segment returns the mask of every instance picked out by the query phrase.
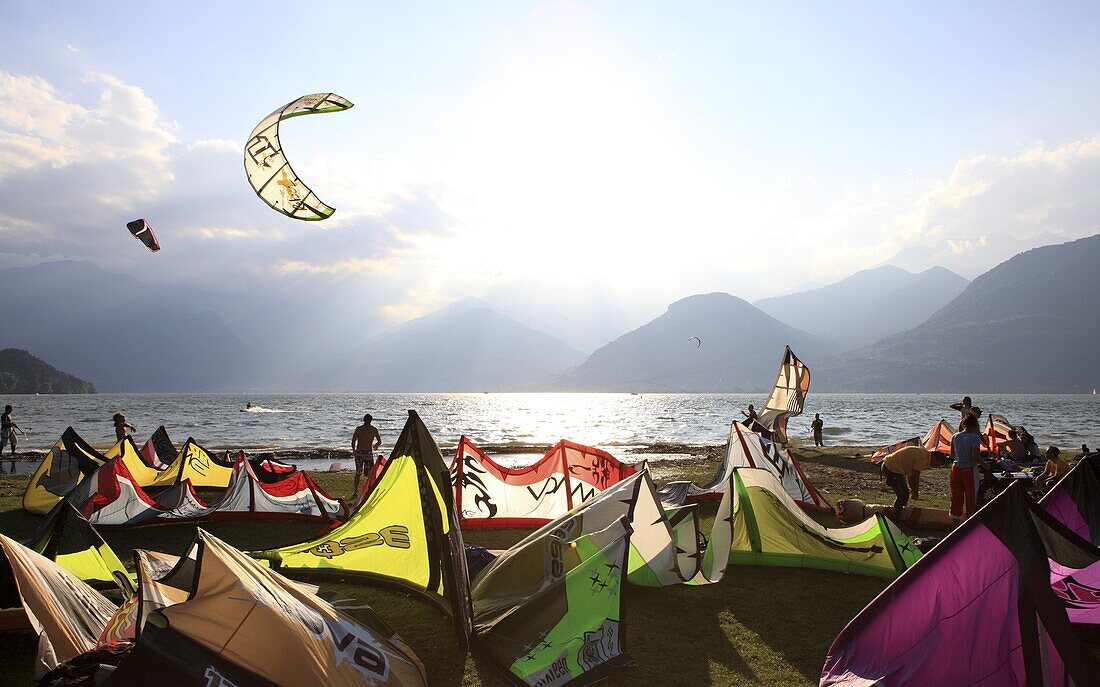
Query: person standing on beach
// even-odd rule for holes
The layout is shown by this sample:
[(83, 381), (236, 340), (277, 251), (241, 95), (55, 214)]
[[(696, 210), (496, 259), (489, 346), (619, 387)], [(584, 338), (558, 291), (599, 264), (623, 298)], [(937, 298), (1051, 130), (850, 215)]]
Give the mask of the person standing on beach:
[(748, 406), (748, 411), (741, 411), (746, 418), (742, 424), (751, 427), (757, 418), (757, 414), (754, 408), (754, 405), (750, 403)]
[(374, 451), (378, 450), (382, 444), (379, 432), (372, 424), (373, 417), (370, 413), (363, 416), (363, 424), (355, 429), (352, 440), (352, 450), (356, 468), (352, 500), (357, 500), (360, 494), (359, 489), (360, 479), (363, 475), (368, 479), (374, 464)]
[(820, 413), (815, 413), (815, 417), (811, 425), (813, 433), (814, 443), (816, 447), (823, 447), (823, 422), (820, 417)]
[(981, 445), (981, 437), (979, 433), (977, 415), (969, 414), (963, 418), (963, 430), (955, 434), (951, 439), (950, 457), (952, 461), (950, 477), (950, 513), (956, 526), (975, 512), (977, 501), (977, 489), (979, 482), (979, 469), (985, 464), (980, 455)]
[(950, 408), (960, 412), (962, 421), (969, 415), (973, 415), (976, 419), (980, 417), (982, 413), (981, 409), (975, 406), (973, 406), (971, 397), (967, 396), (964, 396), (961, 402), (952, 404)]
[(116, 441), (122, 442), (130, 433), (137, 430), (136, 426), (129, 424), (126, 420), (125, 416), (121, 413), (116, 413), (112, 418), (114, 425)]

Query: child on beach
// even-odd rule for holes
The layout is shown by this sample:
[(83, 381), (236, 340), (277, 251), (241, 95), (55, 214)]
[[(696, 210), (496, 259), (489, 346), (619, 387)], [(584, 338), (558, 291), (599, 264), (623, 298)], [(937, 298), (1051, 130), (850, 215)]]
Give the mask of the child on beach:
[(121, 442), (132, 432), (136, 431), (136, 426), (128, 423), (125, 417), (122, 413), (116, 413), (112, 418), (114, 425), (116, 440)]

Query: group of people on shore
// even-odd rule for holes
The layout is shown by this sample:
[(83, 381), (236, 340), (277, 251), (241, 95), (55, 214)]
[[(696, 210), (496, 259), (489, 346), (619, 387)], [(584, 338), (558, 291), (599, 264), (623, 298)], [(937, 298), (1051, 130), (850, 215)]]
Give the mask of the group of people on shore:
[[(1057, 446), (1049, 446), (1041, 458), (1035, 438), (1022, 426), (1013, 428), (1008, 433), (1008, 439), (1000, 446), (996, 457), (983, 454), (982, 437), (979, 427), (980, 408), (974, 406), (970, 397), (966, 395), (961, 402), (950, 406), (961, 414), (958, 430), (951, 438), (949, 454), (946, 459), (940, 454), (920, 446), (905, 446), (885, 456), (880, 468), (887, 485), (895, 494), (894, 508), (896, 513), (907, 505), (910, 497), (919, 499), (919, 478), (922, 471), (950, 462), (950, 514), (956, 526), (976, 512), (982, 494), (995, 483), (994, 467), (1006, 472), (1035, 469), (1042, 464), (1043, 470), (1033, 481), (1038, 489), (1048, 489), (1069, 472), (1070, 466)], [(1082, 445), (1082, 456), (1089, 453), (1088, 445)]]

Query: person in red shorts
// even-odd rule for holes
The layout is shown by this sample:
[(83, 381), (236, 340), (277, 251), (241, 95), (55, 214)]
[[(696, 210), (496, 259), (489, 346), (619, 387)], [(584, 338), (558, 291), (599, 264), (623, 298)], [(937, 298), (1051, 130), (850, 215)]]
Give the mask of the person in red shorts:
[(950, 478), (951, 516), (956, 526), (976, 511), (977, 489), (980, 478), (979, 469), (986, 466), (980, 455), (981, 443), (977, 417), (971, 413), (963, 416), (962, 430), (952, 437), (950, 456), (952, 462)]

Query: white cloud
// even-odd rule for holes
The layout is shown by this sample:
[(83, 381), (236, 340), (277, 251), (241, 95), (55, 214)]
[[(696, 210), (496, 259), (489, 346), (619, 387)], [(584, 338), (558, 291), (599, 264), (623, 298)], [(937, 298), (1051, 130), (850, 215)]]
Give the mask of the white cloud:
[[(487, 296), (535, 324), (548, 321), (561, 337), (587, 347), (661, 312), (668, 302), (699, 291), (725, 290), (750, 299), (768, 296), (811, 280), (825, 282), (892, 258), (910, 268), (942, 264), (970, 277), (1036, 241), (1068, 239), (1100, 231), (1100, 137), (1053, 146), (1038, 143), (1011, 155), (962, 159), (941, 179), (904, 178), (868, 184), (816, 179), (810, 170), (793, 169), (775, 178), (703, 168), (662, 119), (646, 86), (593, 45), (583, 30), (589, 15), (565, 4), (565, 29), (544, 37), (487, 91), (476, 93), (465, 119), (453, 123), (465, 136), (428, 162), (363, 152), (357, 144), (372, 132), (347, 136), (323, 117), (295, 125), (288, 149), (300, 174), (338, 213), (321, 224), (296, 222), (276, 214), (255, 198), (242, 173), (240, 142), (222, 139), (189, 140), (143, 89), (96, 71), (85, 78), (98, 91), (86, 101), (67, 95), (39, 77), (0, 73), (0, 227), (7, 252), (0, 264), (16, 264), (29, 255), (89, 258), (141, 277), (263, 294), (284, 290), (295, 298), (354, 298), (356, 312), (373, 312), (383, 319), (401, 318), (467, 295)], [(150, 219), (165, 249), (152, 261), (124, 231), (123, 223), (140, 215)], [(330, 122), (356, 133), (357, 120), (338, 114)]]
[[(138, 269), (145, 256), (120, 241), (128, 236), (119, 227), (136, 216), (145, 216), (156, 229), (164, 248), (158, 259), (177, 268), (165, 270), (165, 278), (181, 278), (185, 274), (221, 274), (228, 264), (255, 263), (255, 274), (378, 272), (373, 263), (407, 254), (428, 236), (437, 241), (452, 234), (462, 224), (439, 205), (447, 190), (438, 185), (419, 183), (379, 184), (370, 195), (357, 186), (333, 185), (338, 203), (337, 217), (322, 224), (301, 223), (278, 216), (255, 198), (241, 171), (239, 143), (218, 139), (180, 141), (177, 124), (163, 118), (155, 102), (144, 91), (109, 74), (90, 72), (84, 80), (99, 90), (93, 103), (76, 102), (39, 77), (0, 73), (0, 226), (14, 251), (41, 253), (49, 249), (117, 264), (120, 258)], [(360, 178), (355, 166), (363, 164), (347, 151), (332, 156), (334, 169), (347, 170), (347, 179)], [(318, 176), (322, 186), (330, 177), (324, 174)]]
[(1051, 242), (1066, 241), (1100, 232), (1100, 135), (1051, 147), (1041, 141), (1009, 156), (982, 155), (959, 160), (943, 179), (913, 179), (854, 188), (815, 221), (823, 239), (814, 248), (819, 275), (840, 279), (853, 271), (887, 260), (912, 270), (942, 265), (971, 279), (1022, 250)]

